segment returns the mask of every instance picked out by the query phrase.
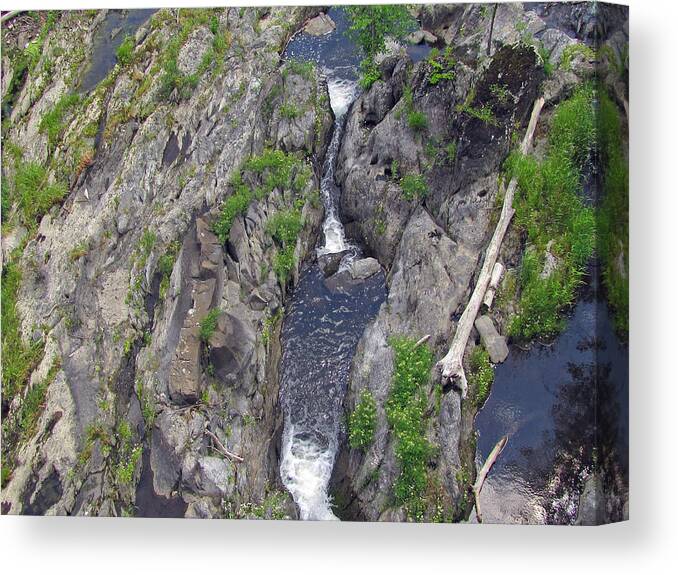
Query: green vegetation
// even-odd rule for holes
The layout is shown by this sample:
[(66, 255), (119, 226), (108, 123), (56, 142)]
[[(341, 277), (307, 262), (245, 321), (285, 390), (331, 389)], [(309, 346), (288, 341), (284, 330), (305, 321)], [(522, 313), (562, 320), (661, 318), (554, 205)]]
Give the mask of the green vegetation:
[(427, 195), (428, 191), (426, 181), (422, 175), (407, 174), (400, 179), (400, 183), (403, 198), (409, 201), (416, 199), (422, 199)]
[[(61, 367), (60, 361), (57, 357), (43, 380), (28, 387), (22, 399), (18, 410), (12, 418), (3, 417), (2, 428), (2, 487), (8, 482), (17, 463), (16, 459), (20, 445), (24, 444), (34, 435), (38, 421), (44, 409), (47, 392), (49, 387), (54, 380)], [(6, 372), (5, 361), (5, 350), (3, 344), (3, 399), (13, 397), (5, 395), (5, 376)], [(4, 318), (4, 304), (3, 307), (3, 339), (5, 335)], [(25, 384), (29, 384), (27, 378)]]
[(394, 371), (392, 388), (386, 407), (387, 418), (392, 432), (396, 440), (395, 453), (401, 469), (394, 485), (394, 492), (396, 503), (403, 506), (408, 516), (416, 520), (422, 520), (426, 505), (425, 496), (428, 483), (427, 463), (436, 449), (426, 437), (427, 422), (426, 411), (428, 386), (430, 382), (430, 371), (434, 362), (434, 356), (426, 345), (417, 345), (414, 339), (403, 337), (393, 337), (389, 342), (394, 351)]
[(161, 299), (165, 299), (169, 288), (171, 275), (180, 247), (179, 242), (172, 242), (163, 255), (158, 258), (158, 271), (161, 275), (161, 279), (159, 287), (159, 296)]
[(445, 150), (447, 161), (450, 165), (453, 165), (456, 159), (457, 151), (457, 141), (452, 141), (446, 145)]
[(127, 35), (116, 51), (116, 57), (118, 62), (123, 66), (127, 66), (132, 62), (135, 45), (134, 37), (130, 35)]
[[(28, 75), (34, 71), (40, 61), (45, 41), (49, 32), (52, 28), (58, 17), (58, 11), (50, 11), (45, 14), (45, 19), (38, 36), (23, 49), (7, 50), (12, 63), (13, 71), (12, 76), (3, 101), (3, 107), (6, 105), (12, 107), (20, 92)], [(3, 44), (3, 53), (5, 53), (5, 45)], [(34, 13), (31, 17), (35, 18), (37, 17)]]
[(364, 89), (369, 89), (373, 83), (381, 77), (375, 59), (377, 54), (384, 51), (387, 38), (402, 39), (416, 27), (416, 22), (408, 10), (408, 5), (366, 5), (364, 6), (350, 6), (344, 7), (350, 22), (348, 33), (361, 50), (363, 57), (360, 67), (362, 75), (360, 83)]
[(599, 97), (598, 122), (598, 147), (603, 168), (603, 197), (597, 215), (597, 225), (598, 237), (597, 247), (602, 264), (602, 276), (608, 300), (615, 312), (615, 322), (617, 330), (623, 335), (628, 334), (629, 322), (629, 290), (628, 273), (629, 233), (628, 194), (629, 186), (628, 163), (625, 155), (620, 114), (617, 107), (604, 90), (600, 89), (597, 93)]
[(414, 132), (422, 132), (426, 130), (428, 126), (428, 121), (426, 116), (423, 112), (416, 110), (414, 103), (413, 94), (410, 86), (405, 86), (403, 93), (403, 98), (408, 125)]
[(494, 83), (490, 87), (490, 93), (503, 105), (507, 104), (511, 98), (511, 94), (507, 87), (503, 84)]
[(117, 461), (114, 467), (114, 476), (118, 485), (123, 486), (131, 484), (133, 480), (136, 468), (142, 454), (142, 445), (132, 443), (132, 431), (128, 422), (124, 420), (119, 423), (116, 436)]
[(428, 122), (427, 117), (423, 112), (414, 110), (409, 112), (408, 113), (407, 118), (408, 122), (408, 126), (415, 132), (422, 132), (426, 130), (428, 126)]
[[(213, 226), (213, 230), (220, 240), (225, 243), (228, 239), (231, 227), (236, 217), (245, 213), (253, 199), (263, 200), (275, 189), (291, 189), (299, 193), (305, 188), (311, 176), (309, 168), (296, 156), (292, 154), (286, 154), (279, 150), (265, 149), (260, 156), (251, 157), (231, 179), (230, 185), (233, 189), (233, 193), (225, 200), (219, 217)], [(253, 191), (245, 181), (244, 176), (251, 180), (253, 176), (257, 176), (261, 183)]]
[(236, 217), (245, 213), (253, 198), (252, 190), (243, 182), (241, 174), (237, 173), (231, 180), (231, 185), (234, 189), (233, 193), (226, 199), (222, 207), (219, 218), (213, 226), (213, 230), (222, 243), (227, 243), (231, 227)]
[(452, 49), (449, 45), (442, 54), (437, 48), (433, 48), (429, 54), (427, 61), (430, 69), (429, 84), (436, 85), (442, 81), (452, 81), (455, 77), (455, 68), (457, 63), (452, 54)]
[(147, 431), (152, 430), (156, 415), (156, 408), (151, 394), (146, 392), (141, 381), (137, 381), (135, 389)]
[(560, 65), (561, 69), (566, 70), (570, 70), (572, 61), (575, 56), (580, 55), (586, 60), (591, 62), (596, 60), (596, 55), (593, 49), (585, 44), (579, 43), (573, 43), (566, 46), (562, 53)]
[[(228, 32), (221, 32), (213, 10), (207, 9), (181, 9), (177, 12), (180, 27), (176, 35), (174, 35), (165, 50), (161, 58), (163, 75), (161, 79), (160, 96), (167, 99), (176, 89), (180, 98), (188, 98), (197, 86), (203, 74), (215, 63), (214, 73), (218, 74), (223, 68), (224, 55), (231, 45), (231, 39)], [(197, 70), (192, 74), (186, 75), (182, 73), (178, 66), (178, 56), (181, 48), (193, 31), (200, 26), (208, 26), (214, 35), (212, 45), (203, 56)]]
[(372, 393), (367, 389), (363, 389), (360, 394), (359, 400), (349, 418), (348, 424), (349, 432), (349, 443), (352, 448), (357, 449), (365, 449), (372, 443), (376, 426), (376, 404)]
[(484, 404), (489, 394), (494, 378), (494, 371), (490, 361), (489, 355), (485, 349), (481, 346), (476, 346), (472, 351), (469, 359), (470, 361), (468, 379), (468, 383), (472, 399), (476, 406), (479, 408)]
[(283, 79), (285, 79), (291, 74), (300, 76), (306, 80), (309, 81), (313, 79), (315, 75), (315, 65), (312, 61), (294, 60), (289, 60), (282, 72)]
[(302, 204), (289, 209), (279, 211), (272, 217), (267, 226), (267, 230), (278, 244), (279, 249), (274, 258), (273, 265), (273, 269), (280, 281), (285, 284), (296, 264), (295, 251), (297, 238), (300, 232), (303, 228), (303, 223), (301, 211)]
[(81, 100), (80, 95), (75, 93), (62, 96), (53, 107), (42, 116), (39, 126), (40, 133), (47, 134), (50, 149), (54, 149), (61, 138), (65, 129), (64, 118), (73, 108), (80, 104)]
[(270, 336), (275, 327), (282, 318), (284, 314), (284, 308), (280, 307), (272, 314), (268, 314), (265, 318), (263, 322), (262, 333), (262, 340), (265, 346), (267, 346), (270, 339)]
[(219, 308), (212, 308), (207, 314), (200, 323), (199, 337), (202, 341), (207, 342), (217, 328), (218, 320), (222, 312)]
[(497, 125), (497, 121), (491, 108), (489, 105), (484, 105), (480, 107), (474, 107), (468, 103), (465, 103), (457, 105), (456, 110), (459, 112), (465, 113), (486, 123), (495, 126)]
[(294, 119), (300, 116), (301, 112), (297, 106), (293, 104), (283, 103), (280, 107), (279, 111), (282, 118), (289, 119)]
[[(23, 225), (30, 231), (35, 229), (43, 215), (55, 204), (61, 201), (68, 192), (67, 186), (57, 181), (50, 183), (49, 175), (46, 169), (36, 162), (23, 162), (21, 150), (17, 149), (14, 158), (14, 173), (13, 178), (3, 179), (2, 186), (3, 212), (3, 221), (8, 221), (9, 225), (19, 223)], [(13, 206), (16, 210), (15, 218), (19, 221), (7, 220), (5, 209), (9, 213), (8, 206)]]
[(291, 519), (287, 513), (287, 503), (289, 499), (285, 492), (277, 490), (267, 490), (264, 498), (259, 504), (251, 502), (242, 504), (238, 509), (235, 509), (231, 501), (223, 501), (224, 517), (227, 519), (251, 519), (278, 520)]
[(42, 358), (44, 349), (44, 342), (40, 340), (24, 342), (21, 336), (21, 319), (16, 308), (16, 301), (21, 281), (21, 271), (17, 262), (13, 261), (4, 266), (2, 273), (1, 298), (2, 340), (2, 390), (3, 400), (8, 402), (26, 387), (30, 374)]
[[(526, 339), (557, 334), (564, 327), (560, 313), (573, 303), (595, 243), (595, 223), (593, 209), (585, 205), (580, 193), (582, 174), (589, 162), (595, 145), (595, 118), (592, 86), (586, 85), (556, 108), (551, 123), (546, 157), (540, 162), (533, 158), (513, 152), (506, 164), (509, 177), (515, 177), (518, 184), (514, 205), (516, 211), (515, 224), (526, 233), (528, 246), (521, 265), (519, 311), (510, 323), (509, 332), (513, 336)], [(557, 266), (547, 274), (543, 273), (547, 251), (556, 258)]]

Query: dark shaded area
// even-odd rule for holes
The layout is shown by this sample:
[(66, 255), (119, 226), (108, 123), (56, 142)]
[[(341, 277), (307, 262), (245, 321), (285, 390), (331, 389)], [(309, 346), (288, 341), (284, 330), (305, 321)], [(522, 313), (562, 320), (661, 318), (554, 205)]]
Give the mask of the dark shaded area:
[(44, 515), (47, 510), (59, 501), (63, 494), (63, 489), (61, 483), (60, 476), (56, 469), (52, 468), (50, 474), (42, 482), (38, 490), (32, 498), (31, 495), (36, 486), (37, 480), (35, 473), (33, 474), (25, 492), (22, 510), (22, 515)]
[(187, 507), (187, 505), (181, 497), (168, 498), (155, 493), (153, 485), (153, 472), (150, 465), (150, 449), (146, 448), (143, 452), (142, 461), (142, 473), (136, 491), (135, 507), (137, 517), (145, 517), (168, 518), (184, 517)]

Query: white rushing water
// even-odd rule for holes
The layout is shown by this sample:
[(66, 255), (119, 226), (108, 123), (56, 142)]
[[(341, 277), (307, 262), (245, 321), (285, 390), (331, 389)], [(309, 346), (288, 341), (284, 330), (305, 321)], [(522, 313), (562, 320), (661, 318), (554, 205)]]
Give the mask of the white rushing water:
[(283, 454), (280, 467), (281, 478), (285, 486), (291, 494), (300, 511), (300, 519), (305, 520), (339, 520), (331, 510), (331, 503), (328, 493), (328, 487), (333, 467), (337, 449), (336, 444), (323, 449), (312, 440), (295, 435), (295, 426), (287, 420), (283, 440)]
[[(305, 417), (300, 421), (292, 421), (291, 409), (286, 410), (280, 473), (282, 481), (298, 506), (302, 520), (338, 520), (331, 509), (331, 498), (327, 492), (338, 448), (340, 402), (331, 408), (336, 414), (324, 413), (324, 421), (319, 421), (312, 417)], [(338, 77), (341, 71), (326, 70), (331, 107), (335, 115), (334, 131), (325, 159), (320, 187), (325, 209), (325, 218), (323, 223), (324, 245), (317, 250), (318, 255), (355, 251), (356, 247), (346, 240), (343, 226), (338, 215), (338, 200), (339, 190), (334, 182), (336, 158), (339, 150), (344, 124), (344, 117), (356, 94), (357, 84), (353, 81)]]
[(323, 198), (325, 210), (325, 218), (323, 223), (324, 245), (318, 249), (318, 255), (322, 255), (343, 252), (352, 248), (345, 238), (344, 228), (339, 219), (338, 214), (336, 186), (334, 181), (335, 173), (335, 162), (343, 134), (344, 116), (355, 96), (356, 90), (356, 83), (350, 80), (339, 78), (331, 71), (327, 71), (329, 96), (331, 106), (335, 115), (335, 123), (333, 135), (326, 155), (321, 182), (321, 191)]

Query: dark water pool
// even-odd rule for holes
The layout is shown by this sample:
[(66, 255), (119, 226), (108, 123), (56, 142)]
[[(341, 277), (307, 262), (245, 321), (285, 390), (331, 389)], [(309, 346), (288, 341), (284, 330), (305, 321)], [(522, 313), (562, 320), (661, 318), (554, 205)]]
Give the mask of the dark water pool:
[(110, 10), (95, 34), (92, 60), (79, 85), (78, 91), (82, 93), (88, 92), (94, 88), (105, 78), (116, 63), (116, 51), (127, 35), (133, 35), (140, 26), (154, 13), (157, 9), (140, 9), (136, 10)]
[[(576, 520), (580, 495), (585, 481), (597, 466), (602, 469), (605, 485), (623, 499), (623, 493), (628, 487), (628, 347), (617, 338), (606, 303), (590, 289), (578, 301), (565, 330), (551, 345), (535, 344), (528, 352), (512, 346), (509, 358), (495, 369), (495, 381), (490, 396), (475, 421), (478, 436), (477, 459), (483, 462), (499, 438), (505, 434), (509, 436), (508, 444), (492, 469), (480, 496), (484, 522), (570, 524)], [(612, 519), (621, 519), (620, 504), (612, 509)]]

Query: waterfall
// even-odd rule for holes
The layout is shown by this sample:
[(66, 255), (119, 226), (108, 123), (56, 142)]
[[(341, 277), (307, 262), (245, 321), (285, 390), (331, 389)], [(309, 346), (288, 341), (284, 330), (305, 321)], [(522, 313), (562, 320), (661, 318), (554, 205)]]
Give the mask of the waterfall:
[[(306, 379), (311, 379), (312, 386), (304, 392), (303, 375), (290, 381), (295, 388), (295, 406), (287, 405), (285, 411), (285, 423), (280, 471), (282, 481), (299, 507), (301, 520), (337, 520), (331, 509), (328, 487), (338, 448), (339, 422), (341, 407), (342, 389), (346, 360), (351, 360), (344, 342), (351, 340), (350, 336), (340, 344), (327, 343), (340, 352), (333, 370), (331, 357), (306, 367)], [(331, 141), (326, 154), (320, 186), (325, 209), (325, 218), (323, 223), (324, 245), (317, 250), (318, 255), (344, 252), (354, 247), (346, 241), (343, 227), (338, 216), (339, 190), (334, 181), (335, 165), (345, 122), (345, 115), (356, 92), (356, 83), (329, 75), (328, 86), (331, 105), (335, 115), (335, 125)], [(315, 314), (315, 319), (320, 318), (319, 330), (330, 331), (335, 337), (341, 334), (343, 320), (337, 318), (334, 308), (340, 307), (329, 303), (323, 314)], [(314, 350), (288, 336), (285, 352), (286, 358), (300, 352), (304, 354), (312, 354)], [(311, 398), (318, 387), (328, 387), (328, 395), (323, 398)], [(296, 299), (304, 306), (303, 293)], [(310, 393), (310, 397), (304, 402), (304, 393)], [(327, 350), (318, 352), (327, 356)], [(303, 409), (299, 409), (299, 403), (304, 403)], [(308, 335), (314, 332), (309, 328)], [(304, 285), (298, 291), (303, 292)]]
[(336, 159), (344, 129), (346, 112), (355, 95), (357, 85), (352, 81), (328, 75), (328, 88), (331, 106), (335, 115), (335, 123), (332, 138), (326, 154), (320, 188), (324, 203), (325, 213), (325, 218), (323, 223), (324, 245), (318, 249), (318, 255), (339, 253), (353, 248), (346, 240), (343, 226), (338, 218), (338, 201), (339, 191), (334, 180)]

